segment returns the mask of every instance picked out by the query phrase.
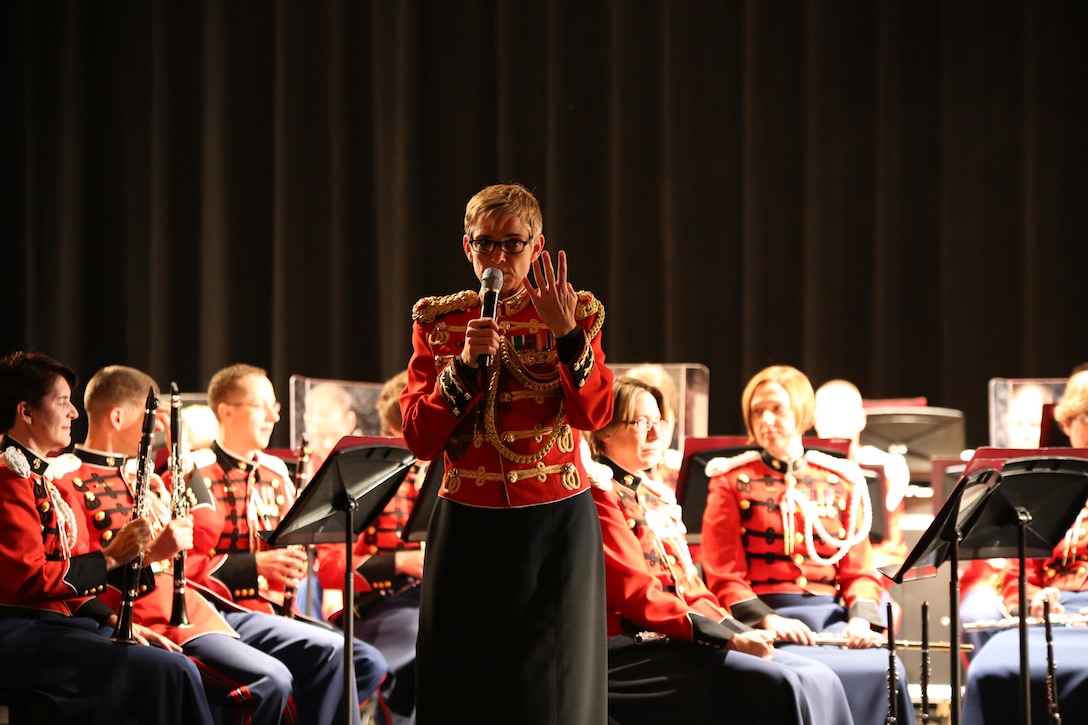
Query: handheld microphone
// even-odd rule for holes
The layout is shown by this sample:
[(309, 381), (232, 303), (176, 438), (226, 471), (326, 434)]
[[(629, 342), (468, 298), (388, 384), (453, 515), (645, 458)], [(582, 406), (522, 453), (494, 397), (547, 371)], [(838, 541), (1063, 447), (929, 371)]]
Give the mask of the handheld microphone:
[[(503, 282), (503, 274), (501, 270), (492, 267), (484, 270), (480, 294), (482, 302), (481, 318), (496, 319), (498, 298)], [(492, 360), (492, 355), (484, 353), (478, 357), (478, 366), (482, 369), (490, 368)]]

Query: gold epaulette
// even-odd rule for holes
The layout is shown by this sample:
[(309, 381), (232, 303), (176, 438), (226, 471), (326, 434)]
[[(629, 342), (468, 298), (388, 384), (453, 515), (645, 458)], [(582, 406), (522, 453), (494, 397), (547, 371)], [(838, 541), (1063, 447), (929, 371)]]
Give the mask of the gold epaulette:
[(424, 297), (417, 301), (413, 307), (412, 320), (424, 323), (433, 322), (437, 317), (476, 306), (480, 304), (479, 292), (471, 290), (465, 290), (451, 295)]
[(708, 478), (724, 474), (741, 466), (760, 459), (761, 455), (758, 450), (751, 450), (732, 457), (717, 457), (712, 459), (706, 464), (705, 473)]
[(855, 462), (845, 458), (836, 457), (818, 450), (808, 450), (805, 456), (810, 463), (826, 469), (855, 486), (863, 485), (864, 476), (860, 468)]
[(575, 313), (576, 320), (581, 320), (586, 318), (603, 310), (603, 305), (595, 297), (591, 292), (583, 290), (577, 293), (578, 301)]

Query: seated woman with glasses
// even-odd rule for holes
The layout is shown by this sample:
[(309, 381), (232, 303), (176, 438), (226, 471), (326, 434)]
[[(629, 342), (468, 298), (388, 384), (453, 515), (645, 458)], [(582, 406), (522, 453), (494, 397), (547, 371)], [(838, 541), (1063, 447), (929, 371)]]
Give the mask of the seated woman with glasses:
[(855, 462), (803, 448), (802, 436), (813, 424), (814, 390), (806, 375), (791, 366), (771, 366), (754, 375), (742, 393), (742, 408), (749, 436), (760, 447), (731, 458), (717, 458), (707, 463), (708, 496), (702, 524), (701, 554), (707, 584), (733, 615), (747, 624), (774, 631), (777, 641), (790, 652), (825, 662), (835, 670), (849, 693), (854, 724), (884, 725), (891, 701), (897, 702), (899, 718), (908, 718), (913, 711), (902, 662), (897, 661), (899, 700), (888, 696), (889, 653), (874, 648), (885, 644), (882, 601), (891, 601), (873, 565), (873, 552), (868, 536), (871, 523), (871, 505), (863, 475)]
[(604, 541), (609, 644), (608, 713), (610, 723), (687, 722), (850, 723), (850, 714), (844, 690), (836, 675), (823, 664), (773, 649), (773, 632), (753, 629), (733, 619), (708, 590), (696, 570), (687, 547), (681, 514), (673, 493), (655, 474), (667, 441), (661, 436), (668, 423), (660, 416), (666, 402), (660, 389), (629, 376), (615, 379), (614, 420), (585, 438), (597, 462), (586, 461)]
[[(1088, 570), (1088, 505), (1088, 501), (1049, 558), (1028, 559), (1025, 574), (1029, 616), (1041, 623), (1044, 613), (1044, 602), (1049, 602), (1052, 619), (1052, 653), (1056, 668), (1053, 691), (1048, 691), (1048, 657), (1044, 626), (1031, 626), (1028, 632), (1028, 647), (1031, 711), (1034, 722), (1056, 722), (1052, 716), (1057, 713), (1068, 722), (1083, 722), (1088, 710), (1088, 627)], [(964, 723), (1020, 723), (1020, 638), (1015, 619), (1010, 619), (1008, 628), (992, 636), (971, 661), (964, 704)], [(1062, 397), (1054, 410), (1054, 418), (1070, 439), (1072, 448), (1088, 449), (1088, 371), (1081, 371), (1069, 378)], [(1001, 576), (1005, 607), (1015, 616), (1022, 610), (1019, 592), (1019, 561), (1010, 558)]]

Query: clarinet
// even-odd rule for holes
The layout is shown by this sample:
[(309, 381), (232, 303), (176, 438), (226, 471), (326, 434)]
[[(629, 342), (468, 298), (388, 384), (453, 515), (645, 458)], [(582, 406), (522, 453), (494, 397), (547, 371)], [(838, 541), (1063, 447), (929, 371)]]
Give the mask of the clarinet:
[[(177, 383), (171, 382), (171, 408), (170, 427), (171, 447), (169, 465), (171, 476), (171, 504), (172, 518), (177, 519), (188, 517), (190, 505), (185, 477), (185, 464), (182, 444), (181, 399)], [(177, 628), (187, 628), (192, 626), (188, 619), (185, 600), (186, 592), (186, 551), (181, 551), (176, 554), (173, 564), (173, 593), (172, 610), (169, 626)]]
[[(309, 462), (311, 450), (307, 433), (303, 432), (299, 450), (295, 478), (296, 496), (301, 493), (309, 479)], [(297, 587), (286, 586), (284, 591), (283, 610), (283, 616), (294, 619), (294, 603), (297, 593)], [(310, 559), (313, 551), (312, 547), (307, 547), (307, 573), (311, 564)], [(312, 588), (308, 587), (307, 591), (312, 593)]]
[(921, 663), (920, 681), (921, 693), (921, 725), (927, 725), (930, 721), (928, 690), (929, 681), (931, 674), (928, 625), (929, 607), (928, 601), (923, 601), (921, 605), (921, 637), (922, 647), (920, 655)]
[(889, 660), (887, 678), (888, 709), (886, 720), (886, 725), (895, 725), (898, 721), (898, 700), (897, 696), (898, 686), (898, 674), (896, 664), (896, 647), (894, 630), (893, 607), (890, 601), (887, 606), (888, 640)]
[[(133, 489), (133, 521), (147, 515), (147, 497), (152, 466), (151, 446), (155, 423), (155, 413), (159, 404), (152, 387), (147, 396), (137, 464), (136, 480)], [(143, 562), (142, 552), (127, 565), (123, 574), (122, 597), (117, 626), (111, 639), (115, 642), (130, 644), (138, 643), (133, 634), (133, 604), (137, 594)]]
[(1045, 635), (1047, 654), (1047, 667), (1046, 690), (1049, 719), (1051, 725), (1061, 725), (1061, 718), (1058, 706), (1056, 675), (1056, 663), (1054, 658), (1053, 643), (1050, 616), (1050, 602), (1048, 598), (1043, 600), (1044, 611)]

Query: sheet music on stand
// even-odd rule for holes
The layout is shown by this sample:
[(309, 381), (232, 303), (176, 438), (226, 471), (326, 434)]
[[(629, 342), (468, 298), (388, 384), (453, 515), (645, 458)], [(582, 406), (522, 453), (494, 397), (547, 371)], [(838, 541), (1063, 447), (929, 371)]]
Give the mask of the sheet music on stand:
[[(1025, 562), (1027, 558), (1048, 557), (1074, 521), (1088, 498), (1088, 450), (1070, 449), (1046, 449), (1026, 450), (982, 448), (977, 451), (965, 469), (965, 473), (905, 561), (897, 570), (883, 569), (882, 573), (897, 583), (935, 576), (940, 565), (947, 561), (951, 563), (950, 600), (952, 723), (958, 725), (960, 702), (960, 645), (958, 568), (960, 559), (1015, 558), (1020, 562), (1020, 592), (1024, 592)], [(1020, 619), (1021, 651), (1021, 722), (1030, 724), (1030, 699), (1027, 662), (1027, 618)]]
[(345, 664), (343, 709), (351, 723), (356, 700), (354, 661), (354, 618), (350, 615), (354, 594), (353, 542), (358, 533), (376, 520), (395, 493), (415, 459), (401, 439), (355, 436), (346, 436), (339, 441), (274, 532), (262, 532), (262, 537), (272, 546), (343, 542), (345, 549), (344, 601), (348, 612), (343, 618)]

